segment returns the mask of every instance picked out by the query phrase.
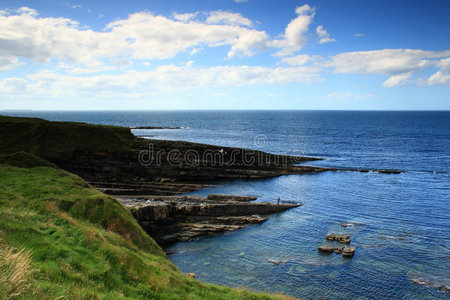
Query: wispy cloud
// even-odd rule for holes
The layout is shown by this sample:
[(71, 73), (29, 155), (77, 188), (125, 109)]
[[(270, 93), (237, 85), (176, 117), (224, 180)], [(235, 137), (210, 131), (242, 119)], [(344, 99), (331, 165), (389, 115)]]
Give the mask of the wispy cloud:
[(0, 80), (0, 94), (7, 95), (14, 95), (19, 91), (27, 91), (29, 95), (51, 97), (81, 96), (92, 93), (99, 97), (138, 97), (148, 93), (171, 93), (176, 85), (176, 91), (185, 90), (202, 90), (217, 87), (232, 87), (256, 85), (282, 85), (290, 83), (310, 83), (320, 81), (320, 69), (316, 67), (299, 67), (279, 68), (244, 66), (195, 67), (192, 60), (181, 66), (164, 65), (150, 71), (128, 71), (118, 74), (88, 74), (97, 70), (93, 69), (82, 70), (80, 69), (64, 71), (44, 70), (33, 74), (29, 74), (26, 79), (13, 77)]
[(334, 73), (354, 73), (363, 74), (372, 73), (386, 75), (390, 77), (382, 84), (387, 87), (409, 84), (417, 84), (424, 80), (412, 80), (413, 75), (429, 69), (438, 69), (438, 71), (424, 82), (429, 85), (449, 84), (450, 64), (450, 50), (442, 51), (430, 51), (410, 49), (382, 49), (384, 50), (364, 51), (341, 53), (330, 57), (330, 60), (321, 65), (333, 68)]
[(334, 92), (327, 95), (327, 98), (335, 100), (360, 100), (372, 98), (376, 95), (372, 93), (364, 93), (344, 92)]

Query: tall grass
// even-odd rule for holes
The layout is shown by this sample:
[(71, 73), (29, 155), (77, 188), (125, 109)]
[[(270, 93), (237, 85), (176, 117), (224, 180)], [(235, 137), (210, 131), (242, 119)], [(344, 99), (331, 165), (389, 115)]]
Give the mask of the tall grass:
[(24, 247), (19, 249), (0, 243), (0, 299), (11, 299), (20, 298), (30, 292), (31, 284), (30, 282), (34, 269), (32, 265), (32, 260), (30, 250), (26, 251)]

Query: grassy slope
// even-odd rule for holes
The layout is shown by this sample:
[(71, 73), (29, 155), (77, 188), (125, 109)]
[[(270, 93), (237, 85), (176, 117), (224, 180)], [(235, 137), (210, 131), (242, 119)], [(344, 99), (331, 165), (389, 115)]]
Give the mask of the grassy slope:
[[(30, 250), (31, 266), (36, 271), (28, 277), (25, 287), (16, 298), (31, 299), (65, 299), (236, 299), (265, 299), (282, 297), (259, 294), (202, 283), (183, 274), (174, 266), (157, 245), (139, 226), (128, 211), (116, 200), (92, 188), (83, 180), (27, 153), (20, 153), (6, 159), (0, 166), (0, 249), (22, 249), (22, 253)], [(0, 293), (0, 298), (6, 297)]]

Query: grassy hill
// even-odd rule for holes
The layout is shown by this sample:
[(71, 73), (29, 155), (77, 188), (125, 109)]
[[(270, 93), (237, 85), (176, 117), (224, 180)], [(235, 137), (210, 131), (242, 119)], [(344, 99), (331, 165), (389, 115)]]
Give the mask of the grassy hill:
[(87, 151), (92, 153), (99, 152), (107, 152), (114, 153), (127, 151), (139, 142), (130, 131), (128, 128), (124, 127), (97, 125), (93, 125), (84, 123), (68, 122), (52, 122), (36, 118), (28, 118), (0, 116), (0, 154), (11, 154), (20, 151), (24, 151), (48, 159), (70, 159), (75, 151)]
[[(142, 230), (126, 208), (115, 199), (103, 194), (89, 186), (84, 180), (57, 167), (41, 158), (25, 152), (21, 152), (1, 158), (0, 163), (0, 287), (0, 299), (263, 299), (285, 298), (284, 297), (253, 293), (247, 291), (206, 284), (182, 274), (170, 261), (155, 242)], [(2, 149), (7, 148), (2, 140)], [(38, 152), (41, 149), (29, 149)]]

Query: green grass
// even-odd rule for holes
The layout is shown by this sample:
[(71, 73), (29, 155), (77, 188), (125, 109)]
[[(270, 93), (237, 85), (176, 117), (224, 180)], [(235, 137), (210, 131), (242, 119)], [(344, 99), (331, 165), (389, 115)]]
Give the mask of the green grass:
[[(4, 158), (0, 168), (0, 258), (15, 255), (17, 265), (12, 264), (6, 269), (1, 269), (3, 275), (14, 273), (6, 270), (26, 270), (26, 274), (21, 274), (21, 286), (15, 288), (19, 293), (6, 295), (0, 294), (0, 298), (29, 299), (267, 299), (286, 298), (282, 296), (261, 294), (207, 284), (184, 275), (173, 265), (160, 248), (140, 227), (127, 209), (116, 200), (92, 188), (83, 180), (27, 153), (20, 153)], [(15, 279), (2, 276), (0, 282), (13, 284)]]
[(128, 151), (140, 141), (134, 137), (129, 128), (123, 127), (109, 126), (70, 122), (52, 122), (41, 119), (0, 116), (0, 155), (12, 154), (21, 151), (31, 153), (46, 159), (54, 160), (61, 159), (70, 159), (75, 151), (83, 151), (93, 153), (115, 153)]

